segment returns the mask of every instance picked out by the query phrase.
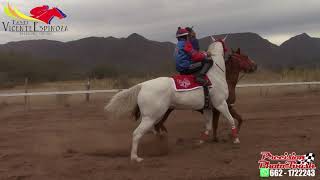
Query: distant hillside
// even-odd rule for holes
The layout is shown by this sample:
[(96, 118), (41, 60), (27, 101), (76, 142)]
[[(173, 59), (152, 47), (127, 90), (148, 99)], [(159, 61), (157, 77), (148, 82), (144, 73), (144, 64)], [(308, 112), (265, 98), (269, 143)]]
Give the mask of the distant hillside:
[[(12, 63), (8, 60), (8, 55), (13, 55), (12, 59), (19, 59), (14, 61), (14, 65), (11, 64), (10, 67), (24, 66), (26, 66), (25, 62), (18, 63), (21, 61), (33, 61), (33, 66), (28, 69), (26, 73), (31, 73), (38, 72), (36, 69), (40, 67), (48, 67), (48, 64), (57, 64), (50, 69), (51, 74), (60, 73), (61, 68), (54, 68), (59, 67), (63, 64), (63, 71), (69, 74), (79, 74), (84, 77), (93, 72), (99, 74), (99, 76), (118, 75), (120, 74), (129, 76), (136, 75), (144, 76), (149, 75), (168, 74), (174, 72), (174, 61), (173, 54), (175, 46), (172, 42), (159, 42), (149, 40), (135, 33), (126, 38), (102, 37), (90, 37), (74, 41), (67, 42), (63, 42), (47, 40), (36, 40), (12, 42), (6, 44), (0, 45), (0, 67), (4, 63)], [(276, 69), (290, 67), (314, 67), (320, 65), (320, 39), (311, 37), (305, 33), (291, 38), (280, 46), (275, 45), (255, 33), (236, 33), (228, 35), (227, 44), (229, 48), (239, 48), (245, 53), (258, 63), (260, 68), (271, 69)], [(200, 44), (202, 49), (206, 49), (211, 41), (210, 37), (200, 38)], [(1, 68), (0, 74), (8, 73), (11, 69)], [(218, 34), (217, 38), (225, 36)], [(42, 63), (47, 65), (41, 65)]]
[[(294, 37), (285, 42), (280, 46), (273, 44), (267, 40), (263, 38), (257, 34), (253, 33), (237, 33), (235, 34), (229, 34), (226, 43), (229, 48), (236, 48), (240, 47), (243, 53), (245, 53), (251, 57), (255, 61), (260, 65), (258, 66), (268, 69), (275, 69), (293, 67), (314, 67), (315, 65), (320, 66), (320, 38), (313, 38), (304, 33), (300, 35)], [(208, 47), (209, 43), (211, 43), (211, 37), (206, 37), (199, 40), (202, 47)], [(218, 35), (217, 38), (221, 38), (226, 35)]]
[(87, 72), (97, 66), (109, 66), (123, 71), (124, 72), (128, 71), (143, 74), (149, 74), (162, 72), (171, 67), (172, 72), (174, 69), (174, 63), (172, 57), (174, 48), (174, 44), (167, 42), (158, 42), (149, 40), (135, 33), (125, 38), (119, 38), (109, 37), (105, 38), (99, 37), (91, 37), (65, 43), (56, 41), (44, 40), (36, 40), (15, 42), (11, 42), (0, 46), (0, 53), (14, 52), (20, 54), (27, 54), (36, 59), (51, 60), (64, 60), (69, 64), (71, 63), (79, 69)]
[(303, 34), (293, 37), (282, 44), (281, 45), (278, 49), (278, 53), (282, 55), (283, 59), (284, 62), (285, 60), (285, 64), (293, 67), (300, 66), (305, 66), (309, 67), (318, 66), (320, 65), (320, 38), (313, 38), (308, 35), (304, 32)]

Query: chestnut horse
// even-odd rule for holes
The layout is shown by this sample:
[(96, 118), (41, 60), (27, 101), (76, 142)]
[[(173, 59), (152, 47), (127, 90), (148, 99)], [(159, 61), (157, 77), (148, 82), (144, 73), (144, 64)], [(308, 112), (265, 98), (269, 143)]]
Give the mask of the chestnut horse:
[[(240, 130), (243, 120), (242, 118), (237, 112), (233, 106), (236, 100), (236, 96), (235, 92), (236, 86), (239, 80), (239, 76), (241, 72), (247, 73), (251, 73), (256, 71), (257, 69), (257, 64), (248, 57), (247, 55), (241, 54), (240, 48), (238, 48), (237, 51), (232, 50), (232, 54), (230, 55), (228, 60), (225, 62), (226, 68), (226, 78), (228, 86), (229, 92), (229, 96), (227, 100), (228, 107), (231, 114), (238, 122), (237, 128)], [(213, 119), (212, 123), (213, 133), (213, 141), (218, 141), (217, 135), (218, 121), (220, 116), (220, 112), (217, 109), (213, 108)], [(154, 126), (155, 130), (159, 133), (162, 131), (167, 132), (167, 130), (164, 124), (170, 114), (174, 109), (169, 109), (163, 117), (161, 121)], [(205, 137), (201, 137), (206, 139), (209, 138), (205, 136)], [(201, 112), (202, 114), (202, 111), (198, 111)]]

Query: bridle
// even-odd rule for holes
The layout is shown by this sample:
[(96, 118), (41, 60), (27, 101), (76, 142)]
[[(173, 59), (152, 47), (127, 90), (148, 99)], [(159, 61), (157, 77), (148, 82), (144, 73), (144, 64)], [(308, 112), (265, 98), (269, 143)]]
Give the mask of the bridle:
[[(221, 43), (222, 43), (223, 48), (224, 52), (224, 56), (227, 50), (226, 45), (225, 47), (225, 42), (228, 36), (227, 34), (223, 39), (216, 40), (213, 36), (210, 36), (213, 42), (217, 42), (217, 41)], [(238, 82), (247, 75), (245, 74), (247, 73), (243, 73), (240, 77), (239, 75)], [(224, 71), (219, 65), (214, 62), (214, 64), (216, 64), (218, 68), (224, 72)], [(233, 58), (232, 57), (232, 55), (230, 55), (229, 59)], [(241, 72), (242, 71), (238, 72), (241, 73)]]
[[(223, 39), (215, 40), (211, 35), (211, 37), (214, 43), (215, 42), (220, 42), (222, 44), (223, 48), (223, 57), (224, 57), (227, 50), (225, 45), (225, 41), (227, 36)], [(215, 63), (216, 62), (212, 59), (214, 63), (223, 73), (226, 72), (222, 69), (224, 68), (222, 68), (216, 63)]]
[(215, 65), (223, 72), (225, 72), (218, 64), (214, 62)]

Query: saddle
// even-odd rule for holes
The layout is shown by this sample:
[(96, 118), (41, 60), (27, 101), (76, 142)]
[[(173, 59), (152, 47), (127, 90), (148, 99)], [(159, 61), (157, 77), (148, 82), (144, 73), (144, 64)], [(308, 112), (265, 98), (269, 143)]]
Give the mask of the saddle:
[(210, 105), (209, 88), (213, 87), (211, 82), (207, 76), (205, 78), (207, 81), (208, 82), (206, 86), (204, 86), (200, 84), (195, 81), (195, 75), (191, 74), (189, 75), (175, 75), (172, 77), (174, 85), (176, 91), (180, 92), (187, 91), (191, 91), (196, 89), (203, 88), (204, 94), (204, 105), (203, 109), (207, 109), (211, 106)]

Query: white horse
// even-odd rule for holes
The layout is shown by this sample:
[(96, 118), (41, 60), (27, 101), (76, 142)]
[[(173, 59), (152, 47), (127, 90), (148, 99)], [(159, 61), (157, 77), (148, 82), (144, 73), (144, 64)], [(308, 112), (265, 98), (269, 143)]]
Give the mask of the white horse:
[[(120, 118), (133, 113), (137, 107), (141, 114), (141, 121), (139, 125), (133, 133), (131, 156), (131, 160), (140, 162), (144, 160), (137, 155), (139, 141), (144, 134), (152, 128), (159, 121), (169, 108), (180, 109), (189, 109), (198, 110), (204, 108), (204, 96), (203, 89), (201, 88), (195, 90), (184, 92), (176, 92), (172, 78), (166, 77), (161, 77), (156, 79), (150, 80), (139, 84), (131, 88), (118, 93), (114, 96), (105, 108), (105, 110), (115, 117)], [(211, 53), (214, 64), (212, 68), (208, 71), (207, 76), (211, 80), (213, 87), (209, 89), (210, 98), (212, 105), (223, 114), (230, 124), (232, 129), (233, 141), (235, 143), (240, 143), (237, 133), (235, 122), (228, 109), (228, 106), (226, 102), (229, 94), (226, 80), (223, 43), (212, 38), (215, 41), (209, 46), (208, 51)], [(204, 112), (206, 128), (205, 134), (208, 135), (212, 129), (212, 109), (205, 109)]]

